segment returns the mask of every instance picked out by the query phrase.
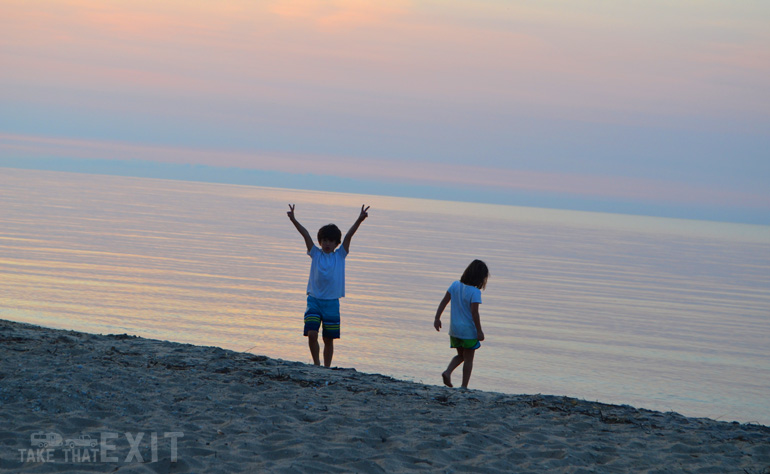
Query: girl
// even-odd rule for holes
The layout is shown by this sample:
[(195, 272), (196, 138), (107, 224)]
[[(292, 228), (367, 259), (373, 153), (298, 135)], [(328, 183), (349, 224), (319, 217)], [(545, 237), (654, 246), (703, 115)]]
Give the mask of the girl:
[(480, 342), (485, 338), (481, 326), (479, 312), (479, 306), (481, 302), (481, 291), (485, 288), (489, 274), (486, 264), (480, 260), (474, 260), (465, 270), (460, 280), (452, 283), (438, 307), (434, 322), (435, 329), (439, 331), (442, 326), (440, 318), (446, 306), (451, 301), (451, 314), (449, 334), (451, 347), (457, 349), (457, 355), (452, 358), (446, 370), (442, 374), (444, 384), (449, 387), (453, 387), (451, 380), (451, 374), (459, 365), (464, 363), (463, 372), (462, 387), (467, 389), (473, 366), (475, 352), (480, 346)]

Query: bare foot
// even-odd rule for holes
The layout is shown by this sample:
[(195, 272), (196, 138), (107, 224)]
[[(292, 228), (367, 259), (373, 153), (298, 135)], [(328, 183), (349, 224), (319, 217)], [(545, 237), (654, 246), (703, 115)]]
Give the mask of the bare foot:
[(451, 374), (444, 372), (442, 375), (443, 382), (446, 386), (450, 387), (454, 387), (453, 386), (451, 382)]

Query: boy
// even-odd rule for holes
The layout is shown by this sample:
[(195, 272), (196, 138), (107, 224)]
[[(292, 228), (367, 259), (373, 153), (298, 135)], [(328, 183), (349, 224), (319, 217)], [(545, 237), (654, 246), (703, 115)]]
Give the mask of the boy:
[[(308, 339), (309, 348), (315, 365), (320, 365), (318, 337), (318, 331), (323, 322), (322, 336), (324, 344), (323, 358), (325, 367), (331, 367), (334, 349), (332, 341), (340, 337), (340, 323), (339, 298), (345, 297), (345, 259), (348, 254), (351, 240), (361, 223), (367, 218), (369, 206), (362, 205), (360, 215), (341, 241), (341, 232), (334, 223), (326, 225), (318, 231), (317, 239), (321, 249), (315, 246), (308, 232), (296, 219), (294, 215), (295, 205), (289, 204), (288, 217), (305, 240), (308, 254), (312, 259), (307, 291), (307, 306), (304, 317), (304, 334)], [(341, 247), (336, 249), (341, 242)]]

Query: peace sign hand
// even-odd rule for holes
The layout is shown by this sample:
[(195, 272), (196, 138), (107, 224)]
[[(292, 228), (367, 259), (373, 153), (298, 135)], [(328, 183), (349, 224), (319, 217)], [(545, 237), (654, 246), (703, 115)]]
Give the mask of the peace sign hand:
[(362, 205), (360, 214), (358, 220), (361, 221), (365, 220), (368, 216), (368, 211), (370, 207), (371, 206), (368, 206)]

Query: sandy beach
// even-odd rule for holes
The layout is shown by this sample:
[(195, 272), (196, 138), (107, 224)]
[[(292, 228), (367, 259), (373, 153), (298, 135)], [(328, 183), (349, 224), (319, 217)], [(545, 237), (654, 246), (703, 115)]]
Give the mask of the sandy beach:
[(49, 329), (0, 319), (0, 472), (407, 472), (549, 472), (570, 473), (615, 472), (770, 473), (770, 428), (762, 425), (723, 422), (555, 396), (503, 394), (414, 383), (345, 368), (328, 369), (246, 353), (118, 335), (97, 335)]

